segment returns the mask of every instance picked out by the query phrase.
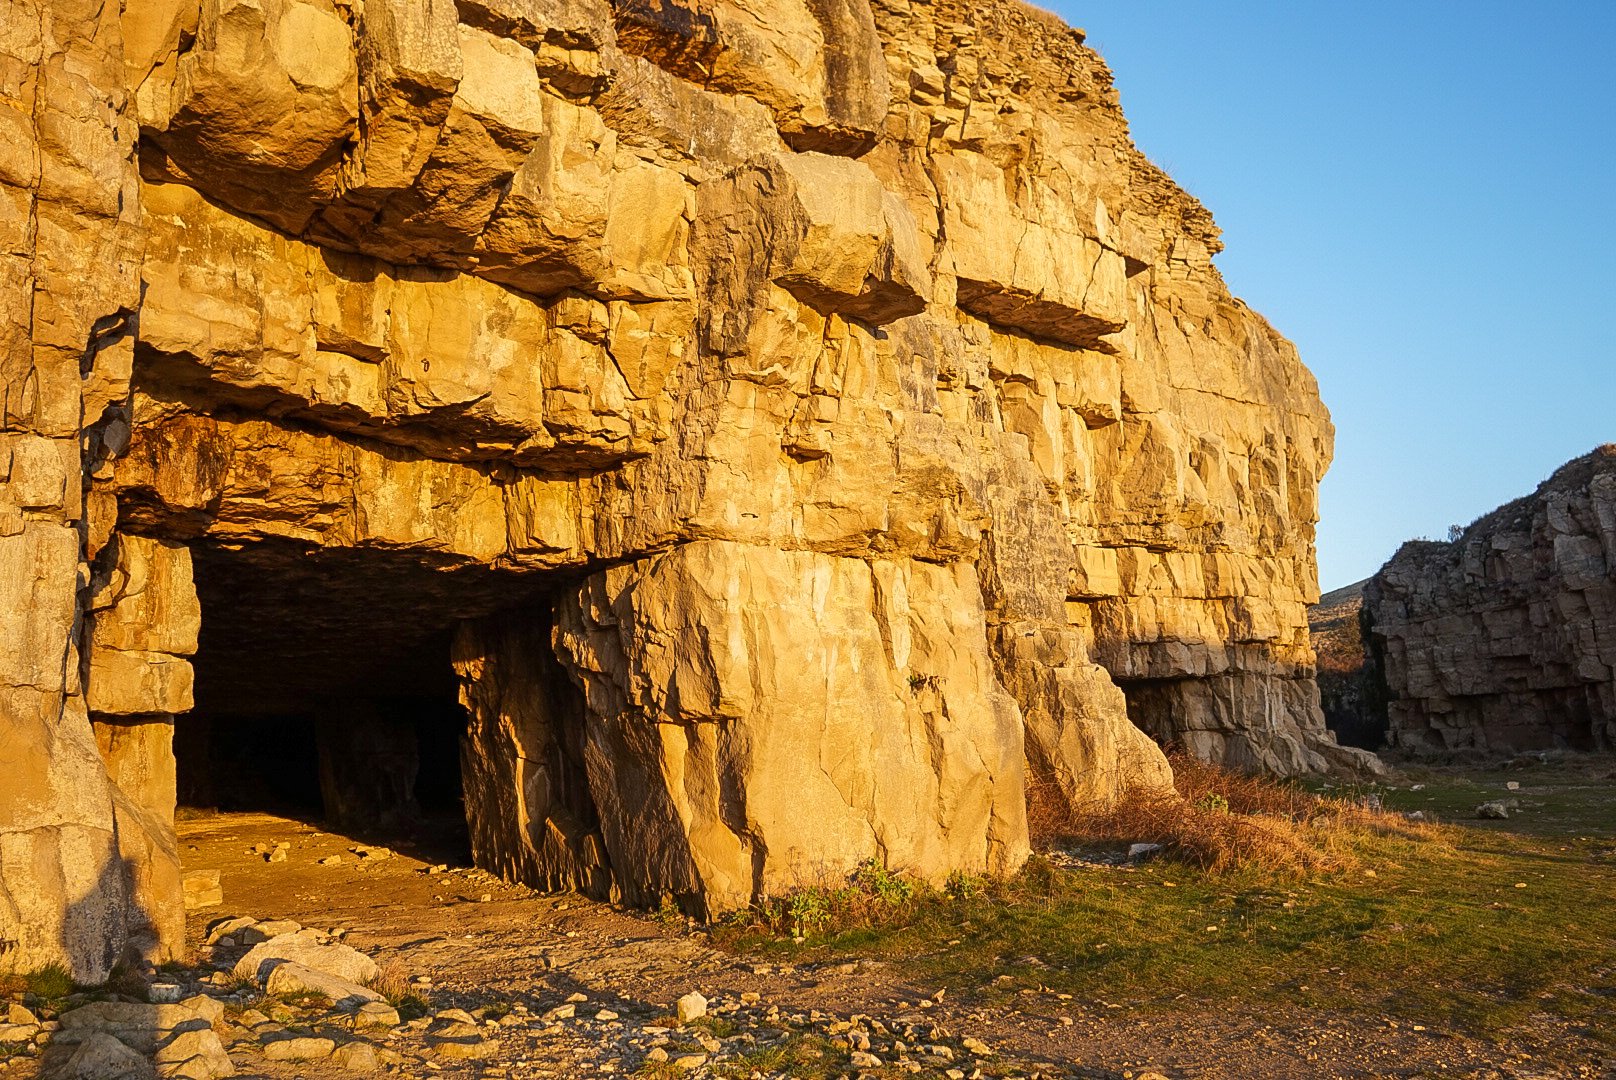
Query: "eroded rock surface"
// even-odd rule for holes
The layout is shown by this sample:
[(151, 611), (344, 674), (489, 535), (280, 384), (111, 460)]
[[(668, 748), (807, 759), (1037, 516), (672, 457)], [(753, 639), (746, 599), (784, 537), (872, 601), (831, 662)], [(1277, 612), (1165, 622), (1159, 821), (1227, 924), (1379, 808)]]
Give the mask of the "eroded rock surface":
[(1379, 670), (1388, 692), (1388, 740), (1412, 752), (1474, 748), (1490, 750), (1609, 749), (1616, 745), (1616, 458), (1616, 446), (1607, 445), (1560, 468), (1532, 494), (1481, 517), (1450, 542), (1410, 541), (1370, 580), (1365, 589), (1371, 666)]
[[(0, 550), (0, 693), (5, 694), (0, 967), (66, 956), (81, 979), (102, 975), (132, 934), (151, 959), (174, 947), (173, 762), (164, 736), (188, 710), (218, 733), (235, 717), (309, 716), (325, 731), (453, 670), (470, 724), (460, 762), (478, 862), (532, 882), (713, 911), (875, 858), (923, 877), (1012, 870), (1025, 855), (1028, 777), (1073, 806), (1170, 781), (1154, 736), (1235, 765), (1292, 774), (1354, 761), (1323, 730), (1307, 633), (1316, 484), (1331, 454), (1332, 427), (1295, 349), (1223, 287), (1211, 216), (1132, 148), (1107, 68), (1075, 30), (1018, 3), (774, 0), (748, 5), (280, 0), (129, 0), (120, 11), (56, 0), (5, 9), (0, 195), (8, 202)], [(322, 775), (337, 813), (410, 814), (409, 751), (366, 777), (334, 764)], [(352, 755), (391, 728), (372, 721), (321, 738), (328, 755)]]

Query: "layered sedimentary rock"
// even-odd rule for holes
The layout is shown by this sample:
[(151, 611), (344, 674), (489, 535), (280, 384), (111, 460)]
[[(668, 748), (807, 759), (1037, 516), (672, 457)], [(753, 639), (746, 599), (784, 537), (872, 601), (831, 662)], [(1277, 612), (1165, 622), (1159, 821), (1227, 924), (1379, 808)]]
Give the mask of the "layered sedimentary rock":
[(1616, 460), (1616, 445), (1607, 445), (1560, 468), (1532, 494), (1481, 517), (1450, 542), (1407, 542), (1364, 588), (1370, 662), (1388, 691), (1388, 739), (1396, 746), (1414, 752), (1474, 748), (1491, 750), (1610, 749), (1616, 746)]
[(922, 877), (1012, 871), (1025, 856), (1028, 780), (1073, 807), (1171, 781), (1153, 735), (1230, 764), (1295, 774), (1346, 759), (1322, 728), (1306, 629), (1316, 485), (1332, 451), (1329, 419), (1292, 347), (1223, 287), (1210, 215), (1132, 148), (1107, 69), (1075, 30), (1016, 2), (773, 0), (749, 6), (573, 0), (130, 0), (119, 10), (57, 0), (6, 9), (3, 192), (6, 201), (5, 484), (0, 488), (7, 786), (1, 824), (5, 966), (66, 954), (80, 977), (100, 975), (132, 933), (172, 948), (170, 725), (192, 708), (217, 740), (235, 719), (315, 726), (330, 812), (373, 819), (412, 813), (411, 750), (378, 745), (406, 727), (387, 711), (454, 672), (467, 724), (461, 754), (467, 817), (478, 862), (533, 883), (715, 911), (876, 860)]

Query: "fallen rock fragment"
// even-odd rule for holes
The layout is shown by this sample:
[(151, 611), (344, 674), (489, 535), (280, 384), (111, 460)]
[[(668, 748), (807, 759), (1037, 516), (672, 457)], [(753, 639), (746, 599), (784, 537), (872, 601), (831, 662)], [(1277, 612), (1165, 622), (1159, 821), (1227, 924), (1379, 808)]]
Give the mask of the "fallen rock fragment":
[(150, 1060), (107, 1032), (91, 1031), (63, 1057), (56, 1061), (48, 1060), (42, 1074), (43, 1080), (155, 1080), (156, 1070)]
[(451, 1009), (436, 1013), (426, 1031), (425, 1042), (429, 1049), (438, 1056), (458, 1060), (468, 1060), (486, 1057), (498, 1047), (495, 1041), (485, 1038), (482, 1028), (470, 1014), (461, 1009)]
[(268, 1059), (283, 1061), (304, 1061), (322, 1059), (330, 1056), (336, 1048), (335, 1040), (329, 1038), (296, 1034), (289, 1032), (277, 1032), (265, 1036), (262, 1040), (263, 1052)]
[(153, 1054), (159, 1043), (174, 1034), (211, 1028), (210, 1021), (180, 1004), (152, 1004), (125, 1002), (94, 1002), (62, 1014), (57, 1038), (63, 1041), (82, 1039), (96, 1033), (110, 1035), (142, 1053)]
[(183, 902), (186, 911), (200, 910), (222, 904), (224, 900), (219, 870), (193, 870), (184, 872), (182, 880)]
[(212, 922), (208, 925), (204, 943), (208, 945), (222, 944), (227, 938), (237, 942), (245, 930), (256, 925), (258, 920), (248, 917), (229, 917)]
[(371, 1000), (362, 1005), (355, 1011), (353, 1019), (355, 1028), (390, 1028), (398, 1026), (400, 1022), (400, 1015), (395, 1007), (383, 1000)]
[(216, 1028), (223, 1018), (225, 1006), (222, 1001), (204, 994), (197, 994), (186, 998), (178, 1003), (184, 1007), (189, 1009), (206, 1020)]
[(149, 1001), (156, 1003), (164, 1003), (168, 1004), (179, 1003), (184, 996), (184, 987), (178, 983), (168, 982), (153, 982), (147, 988), (146, 995)]
[(235, 1069), (216, 1033), (211, 1028), (181, 1032), (158, 1048), (155, 1057), (158, 1074), (164, 1077), (177, 1077), (186, 1080), (213, 1080), (234, 1075)]
[(254, 922), (242, 929), (238, 936), (241, 943), (249, 945), (261, 944), (278, 936), (295, 934), (304, 928), (300, 924), (292, 920), (271, 920), (262, 922)]
[[(351, 947), (340, 943), (326, 943), (317, 931), (301, 930), (281, 934), (254, 946), (234, 967), (234, 974), (239, 978), (250, 979), (264, 987), (272, 970), (281, 963), (291, 962), (335, 976), (350, 983), (365, 984), (376, 979), (380, 970), (371, 958)], [(271, 924), (260, 924), (259, 930)]]
[(332, 1063), (350, 1072), (374, 1072), (381, 1066), (376, 1048), (370, 1044), (362, 1041), (354, 1041), (337, 1047), (331, 1055)]
[(263, 983), (264, 989), (270, 994), (291, 996), (312, 994), (322, 996), (338, 1007), (351, 1007), (361, 1002), (372, 1003), (380, 1001), (381, 995), (367, 987), (318, 969), (293, 961), (285, 961), (273, 965)]
[(677, 1000), (676, 1007), (677, 1016), (680, 1024), (687, 1024), (706, 1015), (708, 1006), (708, 1000), (698, 992), (691, 991)]

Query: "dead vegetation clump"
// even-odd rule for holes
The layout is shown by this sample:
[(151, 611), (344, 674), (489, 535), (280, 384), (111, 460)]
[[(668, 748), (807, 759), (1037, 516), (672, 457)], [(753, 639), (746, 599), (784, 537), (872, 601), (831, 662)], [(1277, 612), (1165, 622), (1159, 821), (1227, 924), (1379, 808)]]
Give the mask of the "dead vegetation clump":
[(376, 976), (366, 984), (368, 988), (379, 994), (399, 1012), (401, 1018), (407, 1021), (425, 1015), (429, 1010), (428, 1002), (411, 986), (405, 967), (396, 960), (391, 960), (381, 966)]
[(1055, 823), (1044, 805), (1033, 815), (1041, 831), (1035, 838), (1047, 846), (1065, 843), (1160, 844), (1167, 855), (1216, 873), (1246, 869), (1303, 873), (1349, 869), (1357, 864), (1356, 850), (1364, 836), (1396, 834), (1411, 838), (1435, 837), (1434, 827), (1381, 809), (1374, 798), (1315, 795), (1291, 783), (1231, 771), (1176, 751), (1169, 755), (1175, 782), (1174, 791), (1134, 790), (1113, 805), (1086, 809)]

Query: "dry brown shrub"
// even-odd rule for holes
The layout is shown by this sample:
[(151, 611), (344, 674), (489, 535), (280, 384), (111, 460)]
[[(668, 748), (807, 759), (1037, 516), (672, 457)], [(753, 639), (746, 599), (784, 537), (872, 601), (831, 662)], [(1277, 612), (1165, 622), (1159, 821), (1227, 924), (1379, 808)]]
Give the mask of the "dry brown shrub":
[(1033, 845), (1040, 849), (1048, 847), (1063, 836), (1071, 832), (1072, 818), (1057, 785), (1051, 780), (1042, 777), (1033, 770), (1029, 770), (1026, 777), (1027, 814), (1029, 835)]
[(398, 960), (390, 960), (379, 968), (377, 975), (367, 982), (367, 987), (379, 994), (389, 1002), (395, 1004), (411, 996), (414, 992), (409, 982), (407, 970)]
[(1367, 805), (1361, 800), (1320, 797), (1280, 781), (1233, 772), (1180, 753), (1169, 754), (1175, 778), (1175, 791), (1131, 791), (1114, 806), (1096, 807), (1076, 814), (1043, 835), (1059, 835), (1088, 842), (1160, 844), (1173, 856), (1217, 873), (1248, 868), (1280, 872), (1311, 872), (1346, 869), (1357, 864), (1354, 841), (1366, 832), (1422, 838), (1433, 834), (1431, 828)]

